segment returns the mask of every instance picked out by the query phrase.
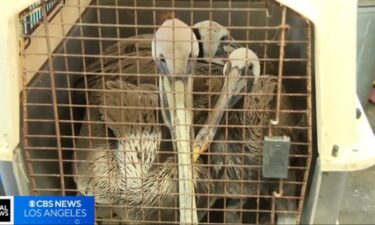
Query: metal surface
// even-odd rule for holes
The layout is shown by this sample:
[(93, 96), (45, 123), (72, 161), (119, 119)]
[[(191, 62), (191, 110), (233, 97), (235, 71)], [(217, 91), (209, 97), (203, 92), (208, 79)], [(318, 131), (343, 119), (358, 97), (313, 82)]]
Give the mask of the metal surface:
[[(0, 191), (1, 193), (1, 189), (4, 188), (4, 193), (3, 195), (9, 195), (13, 196), (15, 195), (19, 195), (18, 187), (15, 178), (15, 176), (13, 167), (12, 162), (6, 161), (0, 161), (0, 184), (2, 187), (0, 187)], [(0, 194), (1, 196), (2, 194), (0, 193)]]
[[(72, 172), (72, 164), (78, 161), (76, 155), (81, 152), (95, 151), (95, 141), (107, 142), (107, 146), (113, 141), (125, 140), (130, 137), (117, 138), (108, 129), (113, 126), (153, 126), (162, 129), (165, 125), (161, 117), (152, 123), (139, 122), (109, 122), (105, 120), (92, 118), (83, 119), (84, 111), (99, 110), (108, 111), (112, 109), (129, 110), (135, 112), (150, 110), (160, 111), (161, 107), (131, 107), (125, 108), (104, 103), (100, 105), (89, 103), (92, 94), (117, 93), (131, 94), (130, 90), (109, 90), (103, 85), (94, 87), (89, 84), (91, 77), (100, 76), (99, 80), (104, 81), (111, 76), (117, 76), (125, 80), (131, 78), (135, 80), (134, 85), (140, 87), (146, 78), (153, 81), (156, 86), (158, 74), (156, 69), (148, 73), (142, 73), (142, 62), (152, 60), (151, 55), (145, 56), (139, 53), (142, 45), (150, 43), (151, 39), (133, 38), (127, 39), (137, 43), (133, 55), (124, 54), (119, 46), (111, 54), (107, 54), (108, 47), (135, 35), (154, 33), (161, 23), (161, 18), (168, 12), (173, 11), (179, 19), (191, 26), (195, 23), (207, 19), (212, 19), (226, 27), (236, 42), (253, 50), (260, 58), (262, 74), (277, 81), (276, 89), (271, 92), (252, 93), (248, 91), (240, 94), (244, 96), (271, 96), (271, 103), (258, 109), (235, 107), (226, 110), (222, 122), (218, 125), (223, 132), (224, 140), (215, 139), (214, 142), (234, 143), (244, 145), (264, 146), (263, 138), (256, 140), (238, 139), (232, 140), (227, 137), (231, 129), (253, 129), (270, 136), (282, 136), (284, 131), (290, 133), (289, 174), (288, 179), (265, 179), (261, 177), (261, 160), (253, 164), (242, 164), (241, 159), (250, 155), (244, 152), (238, 153), (239, 169), (254, 171), (254, 178), (235, 180), (230, 178), (216, 179), (211, 178), (201, 181), (216, 186), (223, 186), (224, 192), (217, 192), (198, 194), (211, 200), (216, 199), (216, 203), (201, 210), (209, 211), (199, 224), (212, 224), (223, 223), (230, 210), (238, 212), (244, 224), (276, 223), (286, 214), (298, 222), (303, 208), (312, 152), (312, 107), (311, 103), (312, 55), (311, 51), (312, 39), (312, 26), (308, 21), (288, 9), (270, 1), (159, 1), (126, 1), (122, 0), (102, 1), (92, 1), (90, 5), (81, 8), (81, 0), (66, 2), (61, 10), (73, 10), (83, 15), (74, 23), (67, 20), (62, 13), (49, 22), (45, 17), (41, 24), (45, 33), (31, 34), (21, 34), (20, 39), (28, 38), (31, 43), (43, 40), (46, 49), (29, 51), (21, 48), (21, 56), (25, 61), (22, 66), (23, 76), (22, 99), (22, 149), (25, 156), (32, 195), (74, 195), (78, 193), (74, 178), (78, 176)], [(209, 89), (193, 93), (199, 97), (208, 97), (208, 109), (191, 108), (197, 114), (202, 111), (201, 118), (194, 118), (201, 120), (211, 112), (216, 98), (220, 93), (211, 89), (217, 76), (209, 71), (205, 78), (196, 74), (193, 78), (207, 85)], [(118, 212), (125, 208), (134, 208), (141, 212), (149, 209), (143, 205), (130, 205), (126, 203), (101, 205), (98, 215), (105, 209), (109, 211), (105, 217), (97, 217), (97, 221), (105, 224), (122, 222)], [(265, 121), (248, 123), (234, 123), (230, 118), (232, 112), (242, 113), (257, 112), (267, 115)], [(247, 193), (240, 191), (229, 197), (225, 186), (236, 181), (241, 186), (252, 187), (253, 192)], [(81, 125), (93, 126), (102, 125), (104, 137), (96, 136), (90, 128), (86, 135), (79, 135)], [(216, 166), (211, 159), (216, 155), (210, 149), (202, 156), (203, 166), (209, 170)], [(163, 165), (166, 155), (176, 155), (166, 148), (162, 148), (160, 157), (150, 164), (152, 168)], [(43, 58), (48, 59), (38, 71), (26, 66), (32, 58)], [(241, 208), (230, 208), (230, 199), (238, 197), (244, 201)], [(141, 218), (138, 222), (148, 224), (178, 224), (178, 221), (147, 221)], [(87, 159), (87, 163), (96, 164), (114, 164), (110, 159)], [(56, 26), (72, 28), (68, 34), (49, 32)], [(122, 68), (122, 64), (133, 60), (135, 70), (131, 73)], [(163, 208), (162, 202), (153, 207), (162, 212), (168, 210), (178, 211), (178, 207)], [(88, 147), (76, 147), (79, 139), (88, 141)], [(159, 94), (155, 91), (138, 91), (140, 95)], [(281, 119), (290, 116), (296, 123), (289, 124)], [(74, 84), (81, 77), (84, 81), (83, 87), (78, 87)], [(203, 125), (201, 121), (191, 125), (197, 130)], [(55, 40), (63, 39), (54, 52)], [(254, 159), (261, 159), (262, 151), (254, 155)], [(169, 136), (159, 140), (166, 143), (171, 141)], [(101, 174), (102, 178), (113, 180), (108, 174)], [(141, 145), (147, 143), (147, 136), (140, 140)], [(90, 71), (96, 62), (98, 71)], [(101, 151), (110, 152), (114, 150), (107, 147)], [(143, 171), (140, 176), (145, 176), (151, 171)], [(92, 179), (99, 179), (99, 175), (92, 175)], [(154, 193), (163, 192), (159, 187)], [(285, 104), (285, 99), (289, 99), (290, 104)], [(140, 190), (140, 199), (145, 194)], [(282, 206), (292, 203), (291, 207)], [(233, 165), (221, 165), (225, 168)]]
[(263, 177), (272, 178), (287, 178), (288, 176), (289, 159), (290, 143), (290, 137), (285, 136), (281, 137), (277, 137), (265, 137), (264, 141), (263, 164), (262, 169)]
[(342, 200), (344, 196), (345, 186), (346, 182), (347, 172), (322, 172), (320, 164), (318, 157), (314, 172), (309, 194), (305, 209), (303, 215), (302, 220), (302, 224), (336, 224), (338, 217)]
[(0, 196), (6, 195), (5, 194), (4, 185), (3, 184), (1, 176), (0, 177)]

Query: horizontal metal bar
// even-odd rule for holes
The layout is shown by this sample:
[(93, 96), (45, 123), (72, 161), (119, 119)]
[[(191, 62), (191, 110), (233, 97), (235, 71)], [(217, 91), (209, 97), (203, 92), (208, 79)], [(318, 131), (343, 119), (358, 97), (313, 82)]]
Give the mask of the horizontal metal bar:
[[(149, 43), (150, 43), (150, 48), (152, 39), (131, 37), (122, 38), (118, 37), (105, 37), (83, 36), (77, 36), (79, 37), (71, 36), (55, 36), (33, 35), (23, 35), (24, 38), (30, 38), (31, 40), (36, 39), (59, 39), (64, 38), (65, 40), (69, 40), (92, 41), (105, 41), (122, 42), (126, 43), (126, 42)], [(255, 40), (235, 39), (237, 40), (226, 41), (222, 41), (222, 43), (228, 43), (226, 44), (234, 43), (243, 45), (250, 44), (266, 44), (270, 45), (275, 44), (280, 44), (281, 42), (277, 40)], [(303, 40), (287, 40), (286, 39), (285, 44), (292, 45), (306, 45), (309, 43)], [(175, 42), (199, 42), (197, 41), (191, 41), (193, 40), (185, 41), (180, 41), (176, 40)], [(158, 42), (165, 42), (169, 40), (163, 40), (159, 39)], [(210, 41), (205, 42), (210, 44)], [(245, 29), (243, 30), (247, 30), (249, 29)]]
[[(264, 8), (256, 8), (248, 7), (244, 8), (226, 7), (220, 8), (222, 7), (214, 7), (216, 8), (210, 7), (171, 7), (173, 6), (167, 7), (145, 6), (137, 6), (107, 5), (102, 5), (90, 4), (92, 5), (85, 6), (83, 7), (90, 9), (90, 8), (95, 9), (115, 9), (117, 10), (122, 9), (135, 10), (140, 11), (138, 10), (157, 11), (166, 11), (164, 10), (173, 11), (186, 11), (190, 12), (201, 11), (206, 12), (204, 11), (211, 12), (226, 12), (230, 11), (237, 12), (262, 12), (267, 13), (268, 9)], [(78, 4), (64, 4), (64, 7), (80, 8), (84, 6), (82, 6)]]
[[(142, 109), (152, 109), (156, 111), (158, 110), (165, 109), (172, 109), (172, 108), (164, 107), (145, 107), (147, 106), (142, 107), (128, 106), (125, 108), (122, 106), (117, 106), (107, 105), (109, 106), (101, 105), (92, 105), (86, 104), (88, 105), (78, 104), (60, 104), (62, 103), (56, 105), (59, 107), (80, 108), (86, 108), (84, 109), (94, 108), (101, 109), (99, 108), (108, 109), (133, 109), (137, 110)], [(261, 109), (257, 110), (241, 109), (225, 109), (222, 111), (227, 112), (225, 111), (232, 112), (273, 112), (276, 110), (271, 109), (267, 110)], [(296, 110), (288, 109), (283, 109), (279, 111), (281, 112), (288, 113), (302, 113), (306, 114), (310, 111), (307, 109)], [(49, 103), (27, 103), (26, 106), (48, 107), (52, 105)], [(196, 111), (206, 111), (208, 112), (215, 111), (215, 109), (208, 109), (192, 108), (188, 108), (188, 109)], [(173, 108), (174, 109), (179, 109), (177, 108)], [(151, 123), (146, 123), (149, 124), (153, 124)], [(29, 118), (27, 119), (31, 119), (33, 118)], [(300, 95), (296, 96), (299, 97)]]
[[(62, 57), (83, 58), (90, 58), (111, 59), (153, 59), (152, 56), (147, 57), (145, 56), (141, 57), (141, 56), (117, 55), (110, 55), (92, 54), (62, 53), (52, 53), (51, 55), (54, 57)], [(285, 62), (305, 62), (309, 59), (306, 58), (301, 57), (297, 58), (283, 58), (284, 63)], [(50, 54), (46, 53), (36, 53), (32, 52), (30, 53), (24, 53), (24, 56), (47, 56)], [(260, 58), (258, 59), (262, 62), (278, 62), (280, 58), (266, 58), (264, 59)], [(213, 59), (211, 58), (207, 58), (203, 57), (201, 58), (193, 58), (191, 59), (208, 60)], [(215, 57), (216, 60), (227, 60), (227, 58), (225, 58)], [(174, 58), (169, 57), (171, 59), (183, 59), (185, 58), (173, 57)]]
[[(159, 76), (159, 74), (151, 73), (147, 73), (123, 72), (110, 72), (104, 71), (106, 72), (94, 71), (71, 71), (67, 70), (65, 71), (59, 70), (55, 70), (55, 76), (68, 76), (72, 77), (76, 76), (81, 77), (82, 75), (95, 76), (110, 76), (115, 75), (119, 77), (119, 78), (133, 76), (141, 78), (146, 77), (154, 78)], [(282, 80), (305, 80), (310, 78), (305, 74), (289, 74), (284, 76), (283, 75)], [(50, 71), (41, 69), (37, 71), (33, 70), (23, 70), (24, 73), (37, 73), (42, 75), (44, 74), (46, 75), (50, 73), (48, 72)], [(205, 78), (210, 79), (210, 78), (214, 78), (218, 79), (218, 76), (215, 74), (205, 74)], [(276, 75), (270, 75), (263, 75), (258, 79), (262, 79), (265, 77), (269, 78), (273, 76), (277, 79)], [(202, 78), (202, 75), (192, 74), (188, 76), (190, 76), (193, 78)], [(26, 86), (23, 88), (28, 89), (32, 89), (33, 87)], [(157, 72), (156, 69), (155, 72)], [(92, 88), (88, 89), (89, 90)]]
[[(33, 146), (24, 146), (23, 149), (32, 150), (36, 152), (39, 151), (56, 151), (57, 148), (55, 147), (37, 146), (39, 147)], [(80, 152), (89, 151), (95, 151), (95, 149), (91, 148), (84, 148), (76, 147), (72, 148), (66, 147), (62, 147), (62, 150), (67, 151), (75, 151), (77, 152), (82, 151)], [(292, 158), (311, 158), (312, 156), (305, 154), (307, 155), (299, 154), (295, 154), (291, 153), (289, 156)], [(311, 143), (299, 142), (291, 142), (292, 147), (293, 146), (306, 146), (311, 145)], [(234, 153), (232, 154), (241, 156), (246, 155), (252, 155), (256, 156), (261, 154), (243, 153)], [(112, 149), (103, 147), (102, 146), (101, 151), (106, 152), (111, 152), (114, 150)], [(209, 152), (203, 153), (208, 156), (213, 155), (221, 155), (223, 154), (216, 153), (212, 153), (208, 151)], [(161, 150), (158, 152), (168, 154), (176, 154), (169, 151), (165, 151)]]

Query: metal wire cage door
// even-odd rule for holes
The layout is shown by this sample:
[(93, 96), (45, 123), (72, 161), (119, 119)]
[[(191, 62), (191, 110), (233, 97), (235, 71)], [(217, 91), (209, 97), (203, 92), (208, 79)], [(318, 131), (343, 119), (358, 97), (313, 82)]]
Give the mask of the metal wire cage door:
[[(305, 197), (312, 154), (312, 96), (311, 91), (312, 69), (312, 25), (304, 17), (273, 1), (235, 1), (160, 0), (147, 1), (125, 0), (67, 0), (53, 2), (53, 7), (45, 0), (20, 14), (22, 72), (22, 146), (26, 161), (31, 192), (36, 195), (94, 195), (96, 200), (96, 222), (104, 224), (180, 224), (181, 204), (179, 185), (179, 157), (175, 149), (185, 141), (192, 147), (202, 129), (216, 128), (216, 133), (197, 160), (191, 164), (196, 208), (186, 209), (196, 213), (200, 224), (266, 224), (299, 223)], [(162, 114), (171, 110), (179, 111), (178, 106), (163, 106), (160, 96), (169, 91), (161, 88), (163, 75), (152, 54), (151, 43), (158, 29), (170, 18), (179, 18), (196, 37), (200, 53), (195, 57), (196, 66), (189, 76), (192, 80), (192, 105), (188, 109), (193, 115), (192, 124), (183, 124), (190, 127), (190, 140), (178, 140), (171, 131), (177, 127)], [(215, 105), (221, 97), (231, 94), (222, 89), (227, 80), (224, 64), (229, 62), (230, 52), (223, 56), (201, 52), (214, 45), (212, 39), (223, 31), (226, 37), (218, 39), (225, 52), (232, 45), (249, 49), (256, 54), (259, 64), (259, 77), (255, 79), (256, 63), (244, 69), (242, 79), (246, 81), (243, 89), (235, 94), (226, 106), (218, 110)], [(216, 110), (223, 114), (217, 123), (206, 123)], [(196, 24), (203, 21), (209, 21), (203, 29)], [(180, 58), (173, 56), (172, 61), (176, 64)], [(201, 35), (204, 30), (208, 36)]]

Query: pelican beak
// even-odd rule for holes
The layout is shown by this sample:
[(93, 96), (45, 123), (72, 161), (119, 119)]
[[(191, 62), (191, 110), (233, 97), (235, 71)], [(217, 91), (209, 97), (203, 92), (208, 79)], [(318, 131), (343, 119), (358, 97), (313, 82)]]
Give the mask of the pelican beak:
[(198, 141), (194, 141), (193, 148), (193, 158), (194, 162), (197, 161), (199, 157), (203, 152), (207, 151), (208, 147), (208, 145), (210, 141), (202, 141), (200, 144)]
[(226, 60), (231, 53), (235, 50), (242, 47), (237, 43), (235, 41), (232, 37), (230, 40), (221, 41), (221, 42), (219, 45), (215, 54), (215, 57), (221, 58), (219, 59), (212, 59), (211, 61), (216, 64), (220, 65), (224, 65), (226, 62)]
[[(207, 150), (209, 145), (214, 138), (219, 124), (222, 118), (225, 109), (233, 106), (232, 102), (234, 99), (234, 97), (242, 91), (246, 85), (246, 80), (241, 77), (242, 70), (235, 68), (231, 69), (228, 65), (225, 72), (226, 76), (226, 79), (223, 86), (221, 95), (215, 104), (213, 113), (211, 113), (208, 119), (203, 128), (199, 130), (193, 144), (193, 159), (196, 160), (199, 158), (200, 154)], [(230, 64), (229, 62), (226, 64)]]
[(191, 157), (191, 148), (190, 141), (193, 135), (193, 130), (191, 126), (193, 122), (193, 115), (192, 111), (193, 103), (193, 80), (191, 76), (189, 76), (193, 70), (193, 63), (189, 63), (186, 70), (187, 76), (175, 75), (171, 75), (165, 63), (159, 62), (159, 71), (165, 75), (160, 77), (161, 87), (161, 102), (164, 109), (162, 109), (163, 115), (171, 129), (173, 141), (176, 145), (174, 145), (181, 154), (187, 157)]
[[(175, 120), (172, 124), (175, 131), (175, 135), (177, 143), (177, 147), (179, 154), (185, 159), (181, 162), (188, 164), (187, 163), (191, 162), (191, 145), (190, 141), (193, 136), (194, 138), (192, 126), (193, 121), (192, 104), (192, 89), (193, 83), (191, 77), (186, 80), (176, 80), (174, 84), (174, 88), (173, 93), (176, 112), (175, 116)], [(186, 156), (190, 158), (189, 160), (185, 160)]]
[(221, 57), (225, 58), (229, 56), (233, 51), (239, 48), (241, 48), (241, 45), (236, 42), (232, 37), (231, 39), (224, 41), (221, 42), (219, 46), (215, 55), (219, 57)]
[[(162, 110), (169, 120), (170, 121), (169, 128), (170, 126), (173, 142), (174, 150), (177, 150), (179, 177), (179, 194), (184, 200), (189, 199), (187, 204), (191, 207), (190, 205), (196, 205), (194, 196), (192, 199), (192, 194), (194, 194), (194, 183), (192, 179), (194, 177), (192, 167), (191, 169), (192, 163), (191, 139), (194, 135), (191, 126), (193, 122), (193, 115), (192, 111), (193, 103), (193, 97), (192, 93), (193, 87), (193, 78), (188, 74), (186, 78), (179, 75), (168, 75), (161, 78), (159, 86), (163, 88), (161, 92), (162, 96), (162, 105), (167, 106), (169, 110), (163, 109)], [(187, 212), (180, 215), (180, 221), (198, 221), (197, 215), (193, 210), (183, 209)], [(191, 65), (189, 65), (187, 71), (192, 71)], [(195, 202), (190, 204), (190, 201)]]
[(226, 50), (229, 54), (233, 52), (235, 50), (242, 47), (241, 45), (236, 42), (232, 37), (228, 45), (227, 46), (227, 50)]

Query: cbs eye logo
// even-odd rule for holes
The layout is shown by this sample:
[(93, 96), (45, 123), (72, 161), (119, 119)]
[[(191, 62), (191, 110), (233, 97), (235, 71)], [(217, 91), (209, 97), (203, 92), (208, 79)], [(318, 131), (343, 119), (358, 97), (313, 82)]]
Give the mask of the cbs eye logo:
[(0, 199), (0, 223), (5, 222), (11, 222), (11, 200), (9, 199)]

